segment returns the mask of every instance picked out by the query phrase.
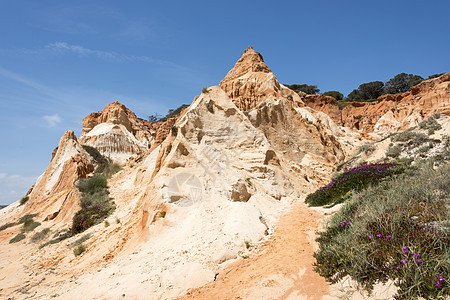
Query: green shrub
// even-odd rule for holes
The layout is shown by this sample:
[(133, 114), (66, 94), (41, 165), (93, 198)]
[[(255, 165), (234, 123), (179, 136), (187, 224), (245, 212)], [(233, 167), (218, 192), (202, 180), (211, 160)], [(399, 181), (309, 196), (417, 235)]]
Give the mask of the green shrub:
[(409, 129), (397, 134), (396, 134), (392, 137), (392, 141), (395, 142), (411, 142), (415, 145), (418, 145), (429, 140), (429, 139), (425, 134), (414, 132)]
[(105, 220), (104, 223), (105, 227), (109, 227), (110, 225), (109, 221)]
[(315, 270), (329, 281), (334, 283), (348, 275), (370, 291), (376, 283), (392, 280), (399, 289), (395, 299), (415, 299), (419, 297), (436, 299), (450, 295), (450, 282), (448, 277), (450, 273), (450, 202), (450, 165), (448, 164), (436, 170), (427, 164), (371, 186), (352, 197), (337, 214), (332, 217), (325, 231), (318, 234), (319, 249), (314, 255), (316, 259)]
[(388, 164), (380, 164), (364, 165), (359, 167), (355, 167), (350, 170), (345, 171), (339, 174), (327, 185), (321, 188), (315, 192), (307, 196), (305, 201), (311, 206), (318, 206), (341, 203), (351, 196), (352, 191), (356, 192), (372, 184), (376, 184), (384, 178), (403, 173), (408, 168), (408, 163), (398, 164), (400, 163), (390, 163)]
[(86, 241), (91, 237), (91, 234), (86, 234), (84, 235), (75, 241), (70, 244), (69, 247), (70, 248), (72, 248), (80, 245)]
[(363, 145), (357, 150), (357, 154), (362, 153), (369, 154), (375, 151), (375, 147), (373, 143), (367, 143)]
[(102, 222), (115, 210), (115, 206), (110, 197), (108, 196), (107, 181), (106, 177), (101, 175), (95, 175), (94, 177), (80, 181), (77, 186), (82, 193), (82, 199), (80, 205), (82, 209), (76, 212), (73, 218), (71, 230), (70, 229), (72, 235), (83, 232), (90, 227)]
[(433, 144), (429, 143), (428, 145), (425, 145), (421, 147), (417, 150), (419, 154), (420, 153), (426, 153), (431, 149), (433, 148)]
[(104, 164), (108, 162), (108, 158), (107, 160), (95, 147), (93, 147), (86, 145), (82, 145), (82, 146), (86, 152), (87, 152), (90, 154), (92, 158), (100, 164)]
[(36, 228), (42, 224), (38, 222), (36, 222), (31, 218), (32, 219), (28, 219), (23, 223), (22, 232), (28, 232), (32, 231)]
[(48, 245), (49, 245), (61, 242), (62, 241), (73, 236), (73, 235), (70, 230), (66, 230), (62, 232), (58, 232), (52, 237), (54, 237), (53, 239), (47, 242), (40, 245), (39, 248), (40, 249)]
[(6, 224), (5, 224), (1, 226), (0, 227), (0, 231), (2, 231), (13, 226), (18, 225), (18, 223), (8, 223)]
[(18, 234), (9, 241), (10, 245), (12, 243), (15, 243), (20, 241), (24, 239), (25, 239), (25, 234), (21, 232), (21, 233)]
[(108, 161), (109, 162), (99, 165), (99, 166), (96, 171), (96, 173), (98, 173), (106, 177), (106, 178), (110, 178), (113, 175), (121, 170), (122, 168), (119, 164)]
[(214, 102), (211, 100), (210, 100), (207, 105), (207, 108), (210, 113), (214, 114)]
[(37, 242), (42, 240), (47, 236), (50, 231), (50, 229), (48, 228), (46, 228), (42, 230), (33, 235), (33, 237), (31, 239), (32, 242)]
[(79, 255), (85, 251), (86, 250), (86, 246), (82, 245), (79, 246), (73, 250), (73, 254), (74, 252), (75, 257)]
[(29, 196), (24, 196), (26, 197), (21, 198), (19, 202), (21, 204), (19, 205), (23, 205), (29, 200)]
[(396, 158), (400, 155), (402, 151), (402, 147), (399, 145), (395, 145), (390, 147), (389, 148), (387, 152), (386, 151), (386, 156), (389, 157)]
[(203, 86), (202, 93), (206, 93), (205, 94), (209, 92), (208, 87), (205, 86), (204, 88)]
[[(185, 108), (189, 107), (189, 105), (188, 104), (184, 104), (179, 107), (175, 109), (170, 109), (166, 115), (165, 117), (159, 118), (157, 114), (149, 116), (149, 121), (153, 123), (159, 122), (162, 121), (166, 121), (167, 119), (175, 117), (179, 115)], [(202, 91), (203, 93), (203, 90)]]
[(177, 136), (178, 128), (176, 126), (172, 126), (171, 128), (171, 132), (172, 136)]
[(24, 216), (19, 220), (17, 224), (21, 224), (28, 220), (33, 218), (37, 216), (39, 214), (35, 213), (37, 214), (28, 214)]
[(107, 179), (105, 176), (99, 175), (94, 175), (93, 177), (85, 179), (80, 179), (77, 184), (77, 187), (82, 193), (91, 194), (97, 193), (106, 189), (107, 187)]
[[(443, 127), (435, 120), (437, 119), (441, 116), (438, 114), (434, 114), (434, 115), (423, 121), (419, 123), (419, 127), (422, 129), (423, 129), (427, 130), (429, 135), (434, 134), (435, 130), (439, 130)], [(436, 119), (435, 117), (436, 115)]]
[(323, 95), (329, 96), (335, 98), (337, 100), (342, 100), (344, 96), (343, 95), (343, 94), (337, 91), (326, 91), (328, 92), (324, 92)]

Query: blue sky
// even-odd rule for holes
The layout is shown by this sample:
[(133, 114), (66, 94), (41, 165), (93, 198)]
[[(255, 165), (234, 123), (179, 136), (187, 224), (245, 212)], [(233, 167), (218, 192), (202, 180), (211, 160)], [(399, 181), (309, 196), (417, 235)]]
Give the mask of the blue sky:
[(244, 49), (251, 45), (263, 55), (267, 64), (282, 83), (304, 83), (318, 85), (321, 91), (338, 90), (346, 95), (362, 83), (377, 80), (385, 81), (401, 72), (413, 73), (423, 76), (449, 71), (450, 27), (450, 0), (404, 1), (208, 1), (45, 1), (0, 0), (0, 134), (2, 142), (0, 149), (0, 204), (9, 204), (23, 196), (36, 178), (48, 165), (53, 150), (66, 130), (74, 130), (78, 137), (81, 130), (81, 121), (88, 113), (100, 110), (108, 103), (118, 99), (143, 119), (155, 112), (162, 114), (184, 103), (189, 104), (204, 86), (217, 85), (235, 63)]

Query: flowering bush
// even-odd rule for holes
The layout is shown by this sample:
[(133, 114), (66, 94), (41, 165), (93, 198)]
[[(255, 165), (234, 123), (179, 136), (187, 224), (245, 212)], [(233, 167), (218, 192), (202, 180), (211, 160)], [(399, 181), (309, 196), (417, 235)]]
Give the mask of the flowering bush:
[(381, 182), (353, 195), (340, 211), (332, 217), (325, 231), (318, 234), (319, 249), (315, 254), (316, 259), (315, 270), (332, 282), (336, 282), (348, 275), (370, 291), (376, 283), (392, 280), (398, 288), (396, 299), (414, 299), (420, 296), (427, 299), (444, 297), (450, 295), (450, 221), (449, 217), (450, 195), (450, 163), (436, 170), (430, 165), (422, 165), (418, 169)]
[(359, 167), (355, 167), (339, 174), (327, 185), (306, 197), (306, 202), (311, 206), (319, 206), (331, 204), (336, 204), (345, 201), (352, 191), (358, 192), (371, 184), (375, 184), (387, 177), (402, 173), (408, 168), (409, 163), (398, 164), (400, 163), (391, 163), (387, 164), (378, 164), (364, 165)]
[(81, 208), (74, 216), (71, 229), (70, 231), (72, 235), (82, 232), (95, 225), (102, 222), (115, 210), (115, 206), (111, 199), (108, 195), (107, 178), (104, 176), (98, 174), (90, 178), (80, 180), (77, 186), (82, 193)]

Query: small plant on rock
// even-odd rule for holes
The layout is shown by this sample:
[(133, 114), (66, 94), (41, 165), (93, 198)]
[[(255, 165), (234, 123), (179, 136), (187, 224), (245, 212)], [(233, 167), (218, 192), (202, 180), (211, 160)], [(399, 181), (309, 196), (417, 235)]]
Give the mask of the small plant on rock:
[(73, 252), (76, 258), (78, 256), (86, 250), (86, 246), (82, 245), (79, 246), (73, 250)]
[(19, 242), (20, 241), (24, 239), (25, 239), (25, 235), (24, 233), (20, 233), (18, 234), (9, 241), (10, 244), (13, 243)]
[(42, 240), (47, 236), (50, 231), (50, 229), (48, 228), (46, 228), (42, 230), (33, 235), (33, 237), (31, 239), (32, 242), (38, 242)]
[(19, 205), (23, 205), (29, 200), (29, 196), (24, 196), (26, 197), (21, 198), (19, 202), (21, 204)]

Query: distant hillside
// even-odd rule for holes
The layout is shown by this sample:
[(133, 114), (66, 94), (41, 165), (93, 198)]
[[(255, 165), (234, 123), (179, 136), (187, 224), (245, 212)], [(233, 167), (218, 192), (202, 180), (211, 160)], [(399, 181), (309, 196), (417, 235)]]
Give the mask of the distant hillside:
[(0, 205), (0, 209), (2, 209), (8, 206), (6, 205)]

